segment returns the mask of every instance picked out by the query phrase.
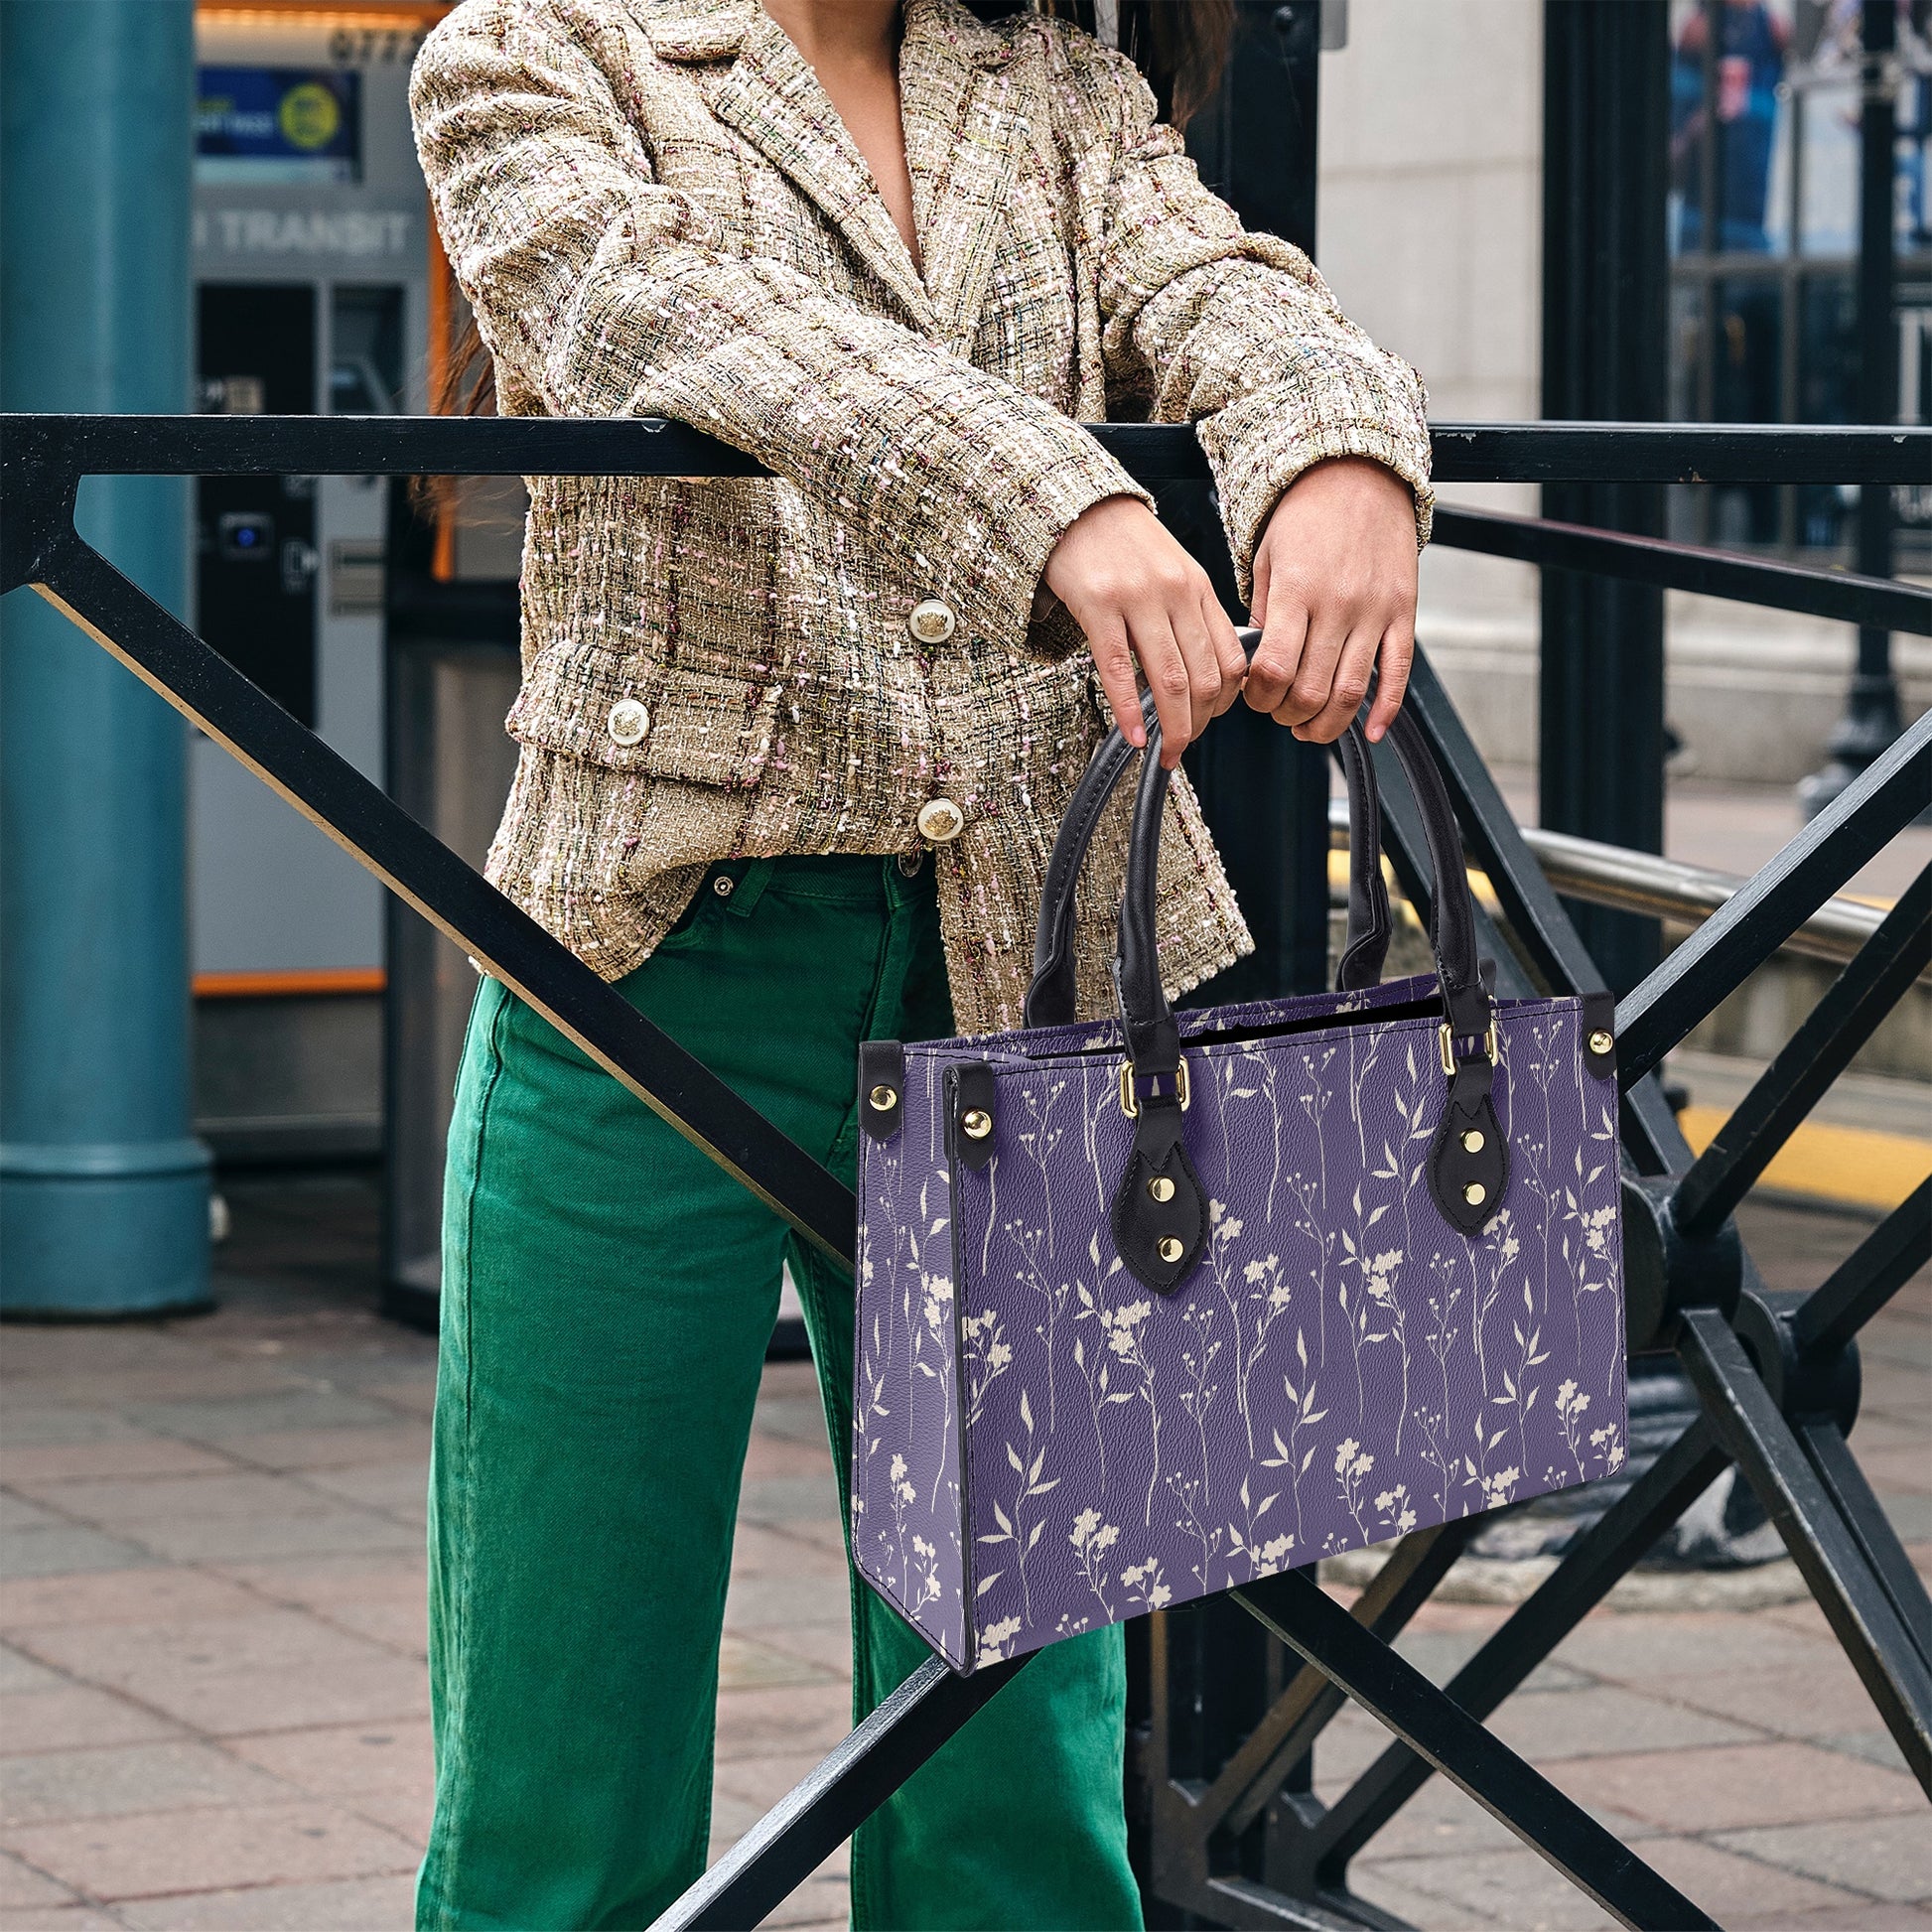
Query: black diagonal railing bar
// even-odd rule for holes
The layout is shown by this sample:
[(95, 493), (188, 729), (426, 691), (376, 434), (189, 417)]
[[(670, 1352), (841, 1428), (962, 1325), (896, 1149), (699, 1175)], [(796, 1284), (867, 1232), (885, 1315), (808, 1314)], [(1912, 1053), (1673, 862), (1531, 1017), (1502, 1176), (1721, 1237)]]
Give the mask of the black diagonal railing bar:
[(1234, 1600), (1464, 1792), (1620, 1923), (1657, 1932), (1684, 1932), (1717, 1924), (1587, 1812), (1333, 1601), (1306, 1571), (1290, 1571), (1231, 1591)]
[(1017, 1673), (1029, 1658), (991, 1664), (970, 1676), (959, 1677), (934, 1658), (919, 1666), (654, 1922), (649, 1932), (740, 1932), (760, 1922)]
[(1852, 623), (1932, 635), (1932, 591), (1889, 580), (1769, 561), (1653, 538), (1610, 533), (1556, 520), (1439, 507), (1434, 518), (1434, 543), (1551, 568), (1579, 571)]
[(1920, 1182), (1904, 1202), (1892, 1210), (1801, 1305), (1791, 1317), (1793, 1342), (1801, 1355), (1818, 1357), (1837, 1353), (1878, 1311), (1917, 1270), (1932, 1263), (1932, 1176)]
[[(1300, 1670), (1196, 1801), (1201, 1815), (1235, 1837), (1254, 1821), (1346, 1699), (1318, 1672), (1306, 1666)], [(1400, 1632), (1430, 1596), (1463, 1550), (1474, 1527), (1473, 1519), (1462, 1519), (1405, 1537), (1348, 1610), (1351, 1615), (1384, 1642)]]
[(1632, 1081), (1651, 1069), (1707, 1015), (1771, 955), (1796, 928), (1923, 808), (1932, 792), (1932, 712), (1920, 718), (1716, 913), (1711, 916), (1617, 1007), (1619, 1077)]
[[(1473, 1719), (1483, 1721), (1536, 1670), (1723, 1470), (1729, 1460), (1706, 1421), (1693, 1422), (1568, 1550), (1562, 1563), (1480, 1647), (1444, 1688), (1445, 1695)], [(1330, 1885), (1342, 1883), (1349, 1861), (1425, 1786), (1435, 1767), (1405, 1745), (1395, 1745), (1360, 1774), (1313, 1828), (1317, 1878)]]
[(1801, 1419), (1794, 1425), (1799, 1442), (1834, 1509), (1850, 1528), (1879, 1584), (1890, 1600), (1902, 1626), (1924, 1662), (1932, 1667), (1932, 1598), (1835, 1420), (1821, 1417)]
[(210, 736), (675, 1128), (826, 1253), (850, 1265), (857, 1220), (851, 1191), (404, 811), (391, 799), (70, 531), (43, 566), (37, 589), (193, 723)]
[(1716, 1311), (1686, 1310), (1679, 1352), (1712, 1427), (1761, 1502), (1920, 1785), (1932, 1796), (1932, 1673), (1851, 1527), (1840, 1514), (1788, 1423), (1749, 1362), (1737, 1335)]
[(1736, 1106), (1673, 1190), (1671, 1212), (1679, 1231), (1692, 1241), (1710, 1236), (1732, 1211), (1823, 1094), (1932, 960), (1932, 865), (1915, 880)]

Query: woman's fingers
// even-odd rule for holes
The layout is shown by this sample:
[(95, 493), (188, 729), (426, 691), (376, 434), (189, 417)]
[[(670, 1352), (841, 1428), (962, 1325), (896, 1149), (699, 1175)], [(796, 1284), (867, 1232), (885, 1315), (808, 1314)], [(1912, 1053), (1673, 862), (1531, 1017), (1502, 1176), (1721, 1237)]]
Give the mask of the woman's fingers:
[(1229, 709), (1242, 694), (1248, 673), (1248, 660), (1234, 626), (1210, 587), (1203, 594), (1200, 607), (1207, 631), (1214, 649), (1221, 677), (1221, 692), (1213, 714), (1219, 716)]
[(1249, 667), (1245, 695), (1252, 709), (1278, 716), (1302, 667), (1310, 625), (1310, 613), (1306, 603), (1285, 577), (1271, 583), (1265, 604), (1257, 597), (1257, 609), (1262, 615), (1262, 640)]
[(1083, 621), (1095, 667), (1116, 724), (1128, 744), (1140, 750), (1147, 742), (1139, 685), (1125, 621), (1117, 616), (1088, 616)]
[(1373, 670), (1382, 633), (1381, 624), (1369, 623), (1351, 629), (1337, 654), (1325, 699), (1313, 714), (1294, 727), (1294, 735), (1305, 742), (1327, 745), (1341, 736), (1358, 713)]
[(1273, 715), (1279, 723), (1298, 730), (1317, 716), (1326, 704), (1351, 626), (1345, 613), (1331, 606), (1311, 614), (1296, 672)]
[(1415, 651), (1415, 614), (1411, 609), (1390, 623), (1381, 640), (1377, 687), (1366, 728), (1370, 742), (1379, 742), (1392, 723), (1406, 695)]
[(1158, 605), (1141, 607), (1128, 618), (1132, 646), (1154, 698), (1162, 736), (1161, 759), (1166, 768), (1174, 769), (1194, 732), (1193, 677), (1166, 608)]

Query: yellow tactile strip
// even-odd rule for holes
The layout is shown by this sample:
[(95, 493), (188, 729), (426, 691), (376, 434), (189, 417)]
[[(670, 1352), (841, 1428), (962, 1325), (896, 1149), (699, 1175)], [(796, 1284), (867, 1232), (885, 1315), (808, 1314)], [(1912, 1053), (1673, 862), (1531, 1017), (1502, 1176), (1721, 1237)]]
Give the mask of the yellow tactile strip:
[[(1765, 1171), (1759, 1184), (1777, 1192), (1881, 1210), (1897, 1207), (1932, 1171), (1932, 1140), (1827, 1123), (1808, 1123), (1799, 1127)], [(1677, 1116), (1694, 1151), (1703, 1152), (1728, 1117), (1725, 1109), (1690, 1104)]]

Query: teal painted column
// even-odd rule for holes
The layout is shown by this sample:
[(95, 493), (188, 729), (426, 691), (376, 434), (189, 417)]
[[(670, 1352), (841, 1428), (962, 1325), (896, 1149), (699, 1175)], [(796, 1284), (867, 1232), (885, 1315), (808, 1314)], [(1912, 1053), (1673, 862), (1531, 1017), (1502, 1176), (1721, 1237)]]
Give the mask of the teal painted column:
[[(60, 1318), (126, 1316), (207, 1305), (209, 1154), (191, 1134), (186, 899), (186, 728), (177, 715), (31, 590), (0, 599), (0, 1314)], [(0, 405), (11, 411), (183, 411), (189, 404), (191, 153), (194, 75), (192, 0), (0, 0)], [(79, 527), (116, 565), (179, 615), (186, 599), (188, 485), (171, 480), (98, 480), (82, 484)]]

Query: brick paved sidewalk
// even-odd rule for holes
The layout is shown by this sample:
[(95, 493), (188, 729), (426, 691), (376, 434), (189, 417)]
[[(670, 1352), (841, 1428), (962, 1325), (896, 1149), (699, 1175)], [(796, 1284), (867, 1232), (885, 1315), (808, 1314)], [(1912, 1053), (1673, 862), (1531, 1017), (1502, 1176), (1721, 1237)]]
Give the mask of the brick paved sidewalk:
[[(363, 1182), (238, 1187), (220, 1313), (195, 1321), (110, 1328), (6, 1330), (0, 1612), (0, 1926), (11, 1932), (230, 1928), (234, 1932), (365, 1932), (405, 1926), (431, 1792), (422, 1643), (423, 1484), (434, 1354), (429, 1341), (379, 1321), (345, 1280), (366, 1279), (372, 1230)], [(1729, 1927), (1932, 1927), (1932, 1837), (1924, 1804), (1810, 1601), (1749, 1613), (1593, 1615), (1502, 1713), (1497, 1728)], [(715, 1847), (731, 1842), (847, 1728), (846, 1594), (830, 1465), (808, 1367), (768, 1370), (747, 1474), (721, 1690)], [(1468, 1802), (1437, 1780), (1354, 1867), (1362, 1892), (1427, 1929), (1597, 1926), (1605, 1920)], [(1932, 1288), (1919, 1281), (1869, 1335), (1858, 1449), (1917, 1555), (1932, 1542)], [(1859, 1236), (1857, 1224), (1759, 1209), (1757, 1251), (1801, 1287)], [(1426, 1610), (1403, 1647), (1436, 1677), (1455, 1667), (1506, 1612), (1449, 1603)], [(1350, 1713), (1332, 1726), (1317, 1763), (1324, 1791), (1380, 1748), (1376, 1725)], [(835, 1860), (777, 1915), (786, 1926), (842, 1923), (845, 1882)]]

